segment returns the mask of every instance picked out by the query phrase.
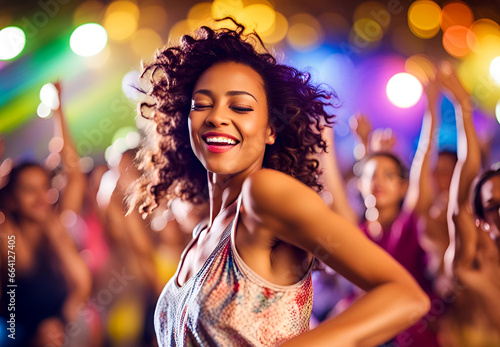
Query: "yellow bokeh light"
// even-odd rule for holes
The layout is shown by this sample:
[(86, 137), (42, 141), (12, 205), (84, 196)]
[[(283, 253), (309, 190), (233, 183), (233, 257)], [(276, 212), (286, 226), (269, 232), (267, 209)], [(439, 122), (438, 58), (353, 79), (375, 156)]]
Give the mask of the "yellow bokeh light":
[(263, 42), (270, 44), (274, 44), (281, 41), (286, 37), (288, 30), (288, 22), (286, 18), (282, 13), (276, 12), (275, 15), (275, 21), (273, 26), (267, 31), (261, 34), (261, 39), (262, 37)]
[(417, 0), (410, 5), (408, 12), (408, 24), (412, 32), (418, 37), (427, 39), (435, 36), (440, 31), (440, 26), (441, 8), (434, 1), (421, 0)]
[(484, 18), (475, 21), (470, 27), (470, 32), (467, 38), (467, 42), (472, 51), (477, 53), (482, 54), (486, 51), (490, 50), (490, 47), (497, 42), (500, 37), (500, 27), (495, 21), (488, 19)]
[(253, 5), (246, 6), (243, 10), (237, 17), (237, 20), (241, 22), (245, 26), (248, 31), (256, 31), (259, 35), (271, 29), (274, 24), (276, 18), (276, 14), (273, 8), (263, 4), (251, 4)]
[(163, 41), (159, 34), (155, 30), (148, 28), (144, 28), (137, 30), (133, 35), (131, 39), (131, 46), (134, 52), (140, 56), (146, 58), (151, 57), (155, 50), (163, 46)]
[(188, 20), (182, 20), (177, 22), (172, 26), (172, 27), (169, 32), (168, 39), (168, 44), (170, 45), (174, 45), (179, 43), (182, 36), (193, 33), (191, 28), (190, 30), (190, 24)]
[(292, 48), (298, 51), (309, 51), (315, 49), (321, 45), (324, 38), (324, 34), (321, 25), (317, 19), (310, 15), (305, 13), (300, 13), (293, 16), (289, 19), (289, 29), (287, 35), (287, 40)]
[(427, 56), (423, 54), (415, 54), (407, 59), (405, 63), (405, 70), (410, 74), (416, 77), (421, 83), (426, 84), (430, 80), (435, 79), (435, 67), (431, 59)]
[(201, 26), (206, 25), (213, 27), (213, 21), (212, 17), (211, 12), (212, 3), (208, 2), (200, 2), (191, 7), (188, 13), (187, 17), (189, 26), (191, 31), (195, 30)]
[(385, 31), (387, 30), (391, 21), (391, 15), (386, 6), (380, 2), (370, 1), (366, 1), (357, 6), (354, 12), (353, 19), (354, 23), (363, 19), (367, 19), (375, 22)]
[(380, 41), (383, 36), (383, 32), (382, 28), (378, 23), (371, 19), (363, 18), (356, 21), (353, 26), (353, 30), (355, 33), (357, 35), (365, 41), (372, 42)]
[(115, 1), (110, 4), (106, 10), (105, 17), (103, 23), (103, 25), (107, 31), (110, 38), (114, 40), (124, 40), (131, 36), (138, 28), (139, 10), (136, 4), (130, 1)]
[(237, 18), (240, 13), (244, 8), (244, 3), (240, 0), (213, 0), (211, 7), (211, 14), (214, 19), (221, 19), (226, 17), (230, 17)]
[[(490, 56), (481, 54), (476, 54), (473, 52), (463, 60), (457, 71), (459, 79), (477, 100), (480, 108), (488, 112), (494, 109), (497, 101), (500, 97), (500, 89), (495, 83), (490, 74), (489, 68), (491, 61), (494, 56)], [(494, 54), (494, 49), (493, 46), (490, 54)]]

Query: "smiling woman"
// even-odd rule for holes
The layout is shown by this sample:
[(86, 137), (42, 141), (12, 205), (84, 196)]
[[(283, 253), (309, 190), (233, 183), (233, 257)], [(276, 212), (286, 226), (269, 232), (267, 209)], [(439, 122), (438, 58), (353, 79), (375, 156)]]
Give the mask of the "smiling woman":
[[(141, 104), (141, 114), (150, 119), (151, 127), (139, 156), (144, 173), (130, 199), (130, 209), (139, 207), (142, 213), (148, 214), (157, 206), (179, 197), (192, 203), (208, 202), (211, 214), (195, 228), (192, 240), (183, 253), (177, 272), (164, 288), (155, 311), (155, 327), (159, 346), (321, 346), (334, 344), (341, 346), (371, 346), (384, 342), (419, 319), (430, 308), (428, 299), (408, 273), (385, 252), (366, 238), (359, 229), (327, 207), (316, 192), (323, 188), (318, 181), (320, 173), (315, 154), (323, 152), (326, 146), (321, 131), (332, 123), (333, 116), (326, 111), (335, 99), (334, 92), (312, 84), (308, 74), (278, 63), (262, 46), (258, 35), (243, 35), (244, 28), (238, 25), (235, 30), (202, 28), (193, 36), (184, 36), (179, 46), (168, 47), (157, 53), (153, 64), (145, 67), (143, 75), (151, 84), (146, 93), (150, 100)], [(315, 259), (319, 259), (367, 291), (366, 295), (339, 316), (308, 332), (312, 303), (311, 272)]]

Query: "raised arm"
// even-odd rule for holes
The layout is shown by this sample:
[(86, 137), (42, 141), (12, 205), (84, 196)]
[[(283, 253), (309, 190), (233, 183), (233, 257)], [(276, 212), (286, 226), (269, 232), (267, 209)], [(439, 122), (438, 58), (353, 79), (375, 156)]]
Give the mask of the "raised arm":
[(83, 201), (86, 185), (86, 178), (81, 169), (80, 160), (67, 125), (67, 123), (62, 109), (61, 90), (61, 86), (60, 81), (54, 84), (58, 92), (59, 100), (59, 107), (54, 111), (55, 123), (55, 136), (63, 139), (63, 145), (60, 153), (67, 180), (67, 184), (61, 196), (61, 211), (68, 210), (74, 211), (76, 213), (80, 213)]
[[(243, 205), (245, 213), (242, 217), (244, 223), (253, 223), (252, 227), (261, 227), (271, 229), (273, 234), (279, 239), (309, 252), (361, 288), (367, 291), (365, 295), (340, 315), (319, 325), (318, 327), (287, 342), (282, 346), (333, 346), (373, 346), (384, 342), (413, 324), (429, 310), (430, 303), (428, 298), (408, 272), (382, 249), (368, 239), (358, 228), (341, 216), (328, 208), (314, 191), (285, 174), (276, 171), (263, 169), (251, 176), (245, 183), (243, 189)], [(287, 204), (279, 203), (286, 200)]]
[(431, 207), (434, 195), (433, 186), (429, 183), (433, 181), (432, 175), (431, 162), (433, 157), (436, 153), (436, 136), (438, 121), (438, 99), (440, 94), (438, 81), (435, 79), (430, 79), (424, 86), (425, 93), (427, 97), (427, 108), (423, 118), (421, 131), (417, 149), (412, 162), (410, 171), (408, 192), (405, 199), (403, 208), (408, 211), (414, 211), (419, 215), (426, 215)]
[(340, 170), (338, 164), (334, 146), (334, 132), (332, 128), (325, 127), (323, 130), (322, 135), (327, 145), (327, 152), (319, 154), (318, 158), (320, 162), (320, 166), (323, 171), (321, 181), (327, 190), (332, 194), (333, 200), (330, 208), (334, 211), (342, 215), (352, 223), (358, 223), (358, 218), (355, 212), (351, 207), (348, 200), (344, 181)]
[(447, 62), (437, 75), (442, 85), (452, 98), (455, 107), (457, 130), (457, 154), (458, 160), (452, 178), (450, 189), (450, 195), (448, 207), (448, 221), (450, 237), (450, 247), (446, 258), (448, 271), (451, 269), (451, 261), (457, 266), (468, 268), (472, 267), (477, 249), (477, 233), (474, 216), (469, 203), (469, 196), (472, 183), (479, 171), (481, 164), (481, 158), (480, 149), (473, 123), (473, 105), (468, 92), (463, 87), (451, 65)]

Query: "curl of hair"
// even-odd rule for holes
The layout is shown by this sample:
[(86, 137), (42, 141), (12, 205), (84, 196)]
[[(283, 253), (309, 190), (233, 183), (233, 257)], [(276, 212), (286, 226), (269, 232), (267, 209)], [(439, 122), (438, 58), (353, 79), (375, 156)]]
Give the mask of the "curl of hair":
[(318, 161), (311, 156), (325, 150), (326, 145), (320, 133), (324, 126), (331, 126), (334, 116), (327, 111), (328, 107), (338, 107), (331, 102), (338, 99), (334, 91), (323, 85), (313, 85), (309, 74), (286, 65), (278, 64), (275, 58), (265, 49), (257, 33), (243, 34), (245, 28), (235, 22), (236, 30), (222, 29), (214, 30), (205, 26), (200, 28), (192, 35), (183, 36), (179, 45), (157, 51), (153, 62), (143, 68), (141, 79), (148, 79), (149, 89), (143, 91), (150, 100), (139, 105), (140, 114), (150, 120), (144, 144), (138, 154), (139, 168), (144, 172), (128, 199), (129, 211), (137, 205), (143, 216), (147, 215), (164, 200), (169, 201), (178, 198), (195, 203), (206, 201), (208, 196), (206, 171), (194, 154), (190, 146), (188, 127), (188, 118), (194, 86), (201, 74), (210, 67), (220, 62), (232, 62), (244, 64), (252, 68), (262, 77), (267, 98), (269, 121), (277, 133), (275, 144), (267, 146), (262, 166), (287, 173), (316, 190), (320, 191)]

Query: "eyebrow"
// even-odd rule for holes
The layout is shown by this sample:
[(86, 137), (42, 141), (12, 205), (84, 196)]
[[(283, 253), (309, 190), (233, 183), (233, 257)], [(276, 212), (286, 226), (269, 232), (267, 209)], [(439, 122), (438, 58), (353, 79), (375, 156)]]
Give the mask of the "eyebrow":
[[(234, 90), (232, 90), (225, 93), (226, 96), (248, 95), (251, 96), (258, 104), (258, 101), (255, 96), (248, 92), (244, 91)], [(198, 93), (203, 94), (208, 96), (213, 97), (213, 92), (209, 90), (205, 89), (201, 89), (196, 91), (193, 93), (193, 96)]]

